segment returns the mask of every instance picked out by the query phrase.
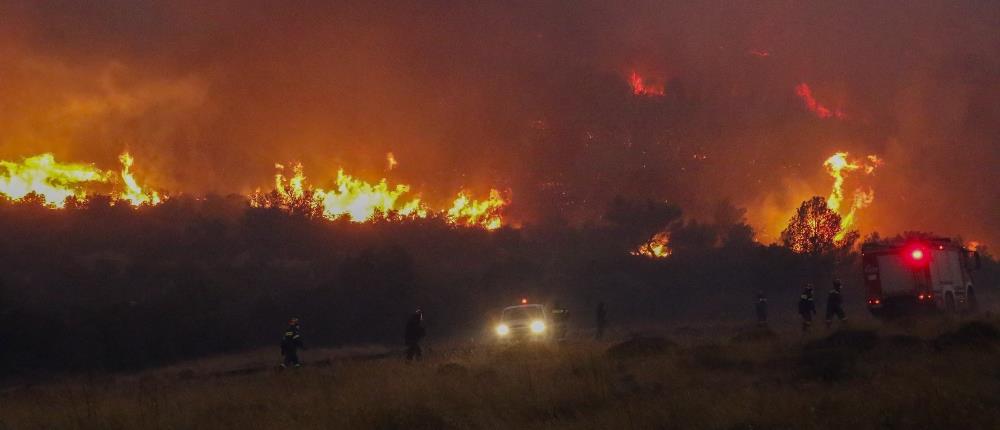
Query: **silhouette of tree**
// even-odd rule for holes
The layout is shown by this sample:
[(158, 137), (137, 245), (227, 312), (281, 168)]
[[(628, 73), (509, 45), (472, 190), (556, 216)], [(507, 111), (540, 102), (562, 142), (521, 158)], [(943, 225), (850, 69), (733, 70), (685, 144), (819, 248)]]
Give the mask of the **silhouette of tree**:
[(867, 235), (862, 242), (864, 244), (879, 244), (884, 242), (884, 240), (881, 236), (879, 232), (875, 231)]
[[(30, 369), (81, 371), (92, 369), (126, 370), (275, 344), (274, 334), (290, 316), (301, 317), (315, 346), (398, 341), (400, 319), (418, 306), (428, 313), (436, 337), (462, 336), (513, 298), (558, 298), (569, 308), (587, 310), (601, 299), (620, 311), (620, 324), (672, 321), (745, 311), (749, 291), (764, 290), (778, 298), (780, 289), (808, 279), (830, 279), (836, 269), (844, 279), (860, 279), (860, 264), (834, 265), (849, 249), (850, 239), (835, 241), (840, 219), (826, 209), (822, 198), (807, 203), (786, 234), (820, 250), (832, 248), (834, 252), (815, 255), (754, 243), (752, 229), (745, 224), (743, 209), (721, 203), (710, 220), (680, 220), (680, 208), (672, 203), (616, 200), (600, 225), (559, 223), (495, 231), (455, 228), (439, 217), (358, 223), (343, 219), (330, 222), (281, 208), (250, 207), (243, 197), (205, 198), (178, 195), (155, 207), (134, 208), (125, 203), (112, 205), (110, 197), (94, 195), (64, 211), (41, 206), (38, 199), (13, 202), (0, 198), (0, 313), (0, 379)], [(668, 260), (633, 259), (627, 255), (656, 232), (668, 231), (678, 251)], [(984, 267), (976, 275), (978, 285), (998, 285), (1000, 266), (980, 248)], [(822, 225), (823, 235), (806, 229)]]
[[(837, 249), (838, 245), (835, 238), (841, 232), (841, 217), (827, 206), (826, 199), (822, 197), (816, 196), (804, 201), (790, 221), (787, 227), (781, 234), (781, 240), (784, 245), (795, 252), (817, 255)], [(851, 235), (850, 245), (858, 238), (856, 233)]]
[(623, 238), (629, 243), (635, 243), (647, 239), (653, 234), (664, 229), (681, 218), (682, 211), (679, 206), (666, 202), (656, 202), (651, 200), (641, 201), (630, 200), (619, 196), (613, 199), (603, 217), (619, 231)]

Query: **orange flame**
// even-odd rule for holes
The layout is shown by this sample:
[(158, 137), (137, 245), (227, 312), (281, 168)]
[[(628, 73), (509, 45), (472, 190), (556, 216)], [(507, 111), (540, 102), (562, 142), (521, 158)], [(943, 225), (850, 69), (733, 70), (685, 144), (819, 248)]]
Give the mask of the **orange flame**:
[(101, 189), (101, 185), (112, 183), (116, 189), (119, 181), (122, 191), (112, 194), (112, 203), (127, 201), (134, 206), (159, 204), (163, 199), (156, 191), (144, 191), (135, 178), (131, 170), (135, 160), (126, 151), (119, 158), (123, 168), (117, 176), (112, 170), (104, 171), (90, 164), (58, 162), (50, 152), (26, 158), (21, 163), (0, 160), (0, 194), (14, 201), (21, 201), (30, 194), (39, 195), (45, 205), (52, 208), (65, 208), (67, 198), (72, 197), (82, 202), (87, 200), (88, 195), (96, 194), (95, 189)]
[(801, 83), (795, 87), (796, 95), (802, 99), (808, 110), (814, 113), (817, 117), (825, 119), (833, 117), (840, 119), (845, 118), (845, 114), (839, 110), (832, 111), (818, 102), (813, 96), (811, 88), (805, 83)]
[(337, 172), (336, 189), (328, 191), (320, 189), (315, 190), (314, 197), (321, 205), (324, 216), (330, 219), (335, 219), (341, 216), (346, 216), (352, 221), (361, 222), (376, 218), (377, 214), (382, 215), (393, 213), (406, 217), (413, 215), (420, 217), (426, 217), (426, 212), (421, 206), (419, 197), (407, 202), (401, 201), (401, 196), (409, 191), (410, 187), (406, 185), (397, 185), (391, 188), (384, 178), (374, 185), (347, 175), (342, 169)]
[(386, 154), (386, 158), (387, 164), (386, 170), (389, 171), (393, 170), (399, 163), (397, 161), (392, 152), (390, 152)]
[(456, 226), (477, 227), (492, 230), (503, 226), (502, 212), (508, 203), (497, 190), (491, 190), (489, 199), (485, 201), (473, 200), (466, 191), (461, 191), (448, 211), (431, 211), (419, 197), (409, 198), (403, 196), (411, 191), (409, 185), (398, 184), (391, 187), (385, 178), (374, 184), (353, 177), (339, 170), (332, 189), (313, 188), (307, 185), (301, 164), (295, 164), (292, 177), (287, 177), (280, 171), (285, 168), (277, 163), (279, 171), (275, 176), (274, 189), (271, 193), (263, 193), (258, 189), (248, 198), (251, 207), (275, 208), (334, 220), (343, 218), (358, 223), (376, 220), (426, 218), (432, 213), (442, 214), (447, 222)]
[(161, 198), (158, 192), (154, 191), (146, 192), (138, 183), (131, 172), (131, 168), (134, 163), (134, 159), (128, 152), (124, 152), (119, 157), (122, 167), (120, 175), (125, 189), (118, 195), (118, 199), (128, 201), (134, 206), (147, 205), (156, 205), (161, 203)]
[(80, 200), (85, 200), (88, 192), (87, 187), (95, 183), (103, 183), (110, 180), (110, 175), (90, 164), (59, 163), (51, 152), (23, 159), (21, 163), (6, 161), (0, 161), (0, 193), (13, 200), (18, 201), (33, 193), (42, 197), (47, 206), (58, 208), (64, 207), (67, 198), (74, 197)]
[(657, 97), (665, 95), (664, 83), (651, 83), (646, 80), (635, 71), (632, 70), (628, 79), (634, 95), (641, 96)]
[(452, 224), (462, 226), (479, 226), (491, 230), (499, 229), (503, 224), (502, 209), (508, 204), (497, 189), (491, 189), (487, 200), (481, 201), (473, 200), (466, 191), (461, 191), (451, 207), (447, 212), (447, 218)]
[(867, 174), (871, 174), (876, 168), (882, 164), (882, 160), (873, 154), (866, 157), (867, 162), (862, 164), (857, 161), (848, 161), (848, 152), (837, 152), (823, 163), (829, 173), (835, 180), (830, 194), (827, 200), (827, 208), (841, 215), (841, 230), (834, 238), (841, 241), (855, 222), (857, 211), (870, 205), (874, 200), (874, 192), (870, 189), (865, 190), (860, 188), (856, 189), (850, 206), (845, 212), (842, 208), (844, 197), (843, 187), (847, 173), (862, 169)]
[(629, 253), (632, 255), (639, 256), (643, 256), (651, 258), (664, 258), (668, 257), (673, 253), (669, 246), (670, 238), (670, 234), (666, 231), (662, 231), (649, 238), (651, 239), (634, 250)]

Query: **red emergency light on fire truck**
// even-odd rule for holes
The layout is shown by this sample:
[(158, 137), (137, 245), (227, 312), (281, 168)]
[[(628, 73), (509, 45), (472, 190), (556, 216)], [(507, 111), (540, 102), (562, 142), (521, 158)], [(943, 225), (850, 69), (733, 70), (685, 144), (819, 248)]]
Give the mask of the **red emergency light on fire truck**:
[(916, 310), (944, 310), (950, 312), (974, 310), (977, 304), (971, 272), (979, 268), (980, 261), (978, 253), (966, 249), (947, 238), (924, 238), (889, 244), (866, 244), (862, 246), (862, 261), (868, 308), (876, 317)]

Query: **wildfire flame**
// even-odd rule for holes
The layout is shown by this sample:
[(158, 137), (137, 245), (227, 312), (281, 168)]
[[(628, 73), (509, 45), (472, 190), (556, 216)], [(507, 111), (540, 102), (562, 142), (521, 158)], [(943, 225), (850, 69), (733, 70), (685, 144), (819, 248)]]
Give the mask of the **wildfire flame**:
[(653, 258), (665, 258), (671, 255), (672, 251), (669, 246), (670, 238), (670, 234), (666, 231), (662, 231), (651, 237), (650, 240), (640, 246), (631, 252), (631, 255), (648, 257)]
[(118, 196), (119, 199), (128, 201), (134, 206), (145, 205), (143, 204), (156, 205), (161, 203), (161, 198), (158, 192), (155, 191), (145, 192), (134, 177), (131, 171), (135, 159), (127, 152), (123, 152), (119, 157), (122, 167), (120, 175), (125, 189)]
[(502, 227), (503, 222), (502, 213), (502, 209), (506, 206), (507, 202), (496, 189), (491, 189), (487, 200), (481, 201), (473, 200), (466, 191), (461, 191), (458, 196), (454, 201), (453, 205), (447, 212), (447, 217), (450, 222), (456, 225), (469, 226), (481, 226), (486, 229), (493, 230)]
[(374, 185), (352, 177), (348, 175), (341, 169), (337, 173), (336, 189), (328, 191), (320, 189), (315, 190), (315, 198), (320, 204), (323, 209), (323, 215), (331, 220), (345, 215), (352, 221), (361, 222), (375, 218), (377, 214), (387, 214), (395, 212), (404, 217), (415, 215), (419, 217), (426, 217), (426, 212), (421, 206), (419, 198), (404, 202), (400, 197), (409, 191), (410, 187), (406, 185), (397, 185), (391, 188), (384, 178)]
[(817, 117), (825, 119), (835, 117), (842, 120), (846, 115), (838, 109), (833, 111), (819, 103), (813, 96), (811, 88), (805, 83), (801, 83), (795, 87), (796, 95), (803, 100), (808, 110), (814, 113)]
[(111, 183), (117, 186), (120, 180), (121, 191), (112, 195), (112, 203), (127, 201), (134, 206), (159, 204), (163, 200), (156, 191), (144, 191), (135, 178), (131, 170), (135, 160), (127, 151), (118, 157), (123, 167), (118, 176), (112, 170), (104, 171), (90, 164), (58, 162), (52, 153), (47, 153), (25, 158), (22, 162), (0, 161), (0, 194), (14, 201), (22, 201), (29, 195), (40, 196), (45, 205), (52, 208), (64, 208), (68, 198), (72, 197), (81, 202), (86, 200), (100, 185)]
[(391, 187), (385, 178), (374, 184), (353, 177), (339, 169), (333, 188), (328, 190), (308, 186), (301, 163), (294, 165), (292, 177), (285, 176), (282, 165), (276, 164), (279, 171), (275, 176), (274, 189), (271, 193), (263, 193), (258, 189), (249, 198), (251, 207), (278, 208), (287, 211), (322, 217), (333, 220), (342, 218), (359, 223), (382, 219), (417, 218), (426, 218), (432, 213), (441, 213), (449, 223), (457, 226), (476, 227), (492, 230), (503, 226), (502, 211), (508, 203), (497, 190), (491, 190), (489, 200), (476, 201), (465, 191), (461, 191), (448, 211), (431, 211), (418, 196), (411, 199), (403, 196), (411, 191), (409, 185), (399, 184)]
[(823, 163), (827, 171), (835, 180), (830, 194), (826, 201), (828, 208), (841, 215), (841, 230), (834, 238), (841, 241), (854, 223), (857, 211), (870, 205), (874, 200), (874, 190), (858, 188), (854, 192), (850, 206), (846, 210), (842, 208), (845, 196), (843, 190), (845, 179), (848, 173), (853, 171), (862, 170), (867, 174), (873, 173), (876, 168), (882, 164), (882, 160), (873, 154), (866, 157), (867, 162), (849, 161), (847, 152), (837, 152)]
[(633, 70), (630, 74), (628, 79), (634, 95), (640, 96), (657, 97), (665, 95), (665, 87), (663, 83), (652, 83), (645, 79), (635, 71)]
[(399, 163), (397, 161), (392, 152), (390, 152), (386, 154), (386, 159), (387, 165), (386, 170), (389, 171), (393, 170)]
[(4, 171), (0, 173), (0, 193), (13, 200), (18, 201), (33, 193), (42, 197), (46, 205), (57, 208), (65, 207), (66, 199), (72, 196), (83, 201), (87, 195), (87, 187), (95, 183), (104, 183), (110, 179), (106, 173), (90, 164), (59, 163), (51, 152), (23, 159), (21, 163), (0, 160), (0, 166)]

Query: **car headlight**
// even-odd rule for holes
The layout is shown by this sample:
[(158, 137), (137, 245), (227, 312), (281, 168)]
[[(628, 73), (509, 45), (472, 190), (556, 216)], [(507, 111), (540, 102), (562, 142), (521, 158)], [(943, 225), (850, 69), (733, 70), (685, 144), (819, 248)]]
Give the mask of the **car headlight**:
[(510, 330), (509, 326), (506, 325), (501, 323), (496, 327), (496, 331), (498, 335), (503, 336), (509, 334)]
[(535, 333), (540, 333), (544, 331), (545, 329), (545, 325), (543, 321), (538, 321), (536, 320), (531, 323), (530, 327), (532, 332)]

